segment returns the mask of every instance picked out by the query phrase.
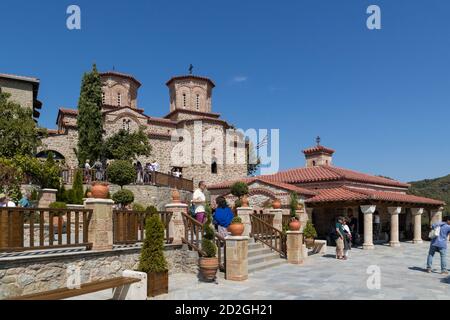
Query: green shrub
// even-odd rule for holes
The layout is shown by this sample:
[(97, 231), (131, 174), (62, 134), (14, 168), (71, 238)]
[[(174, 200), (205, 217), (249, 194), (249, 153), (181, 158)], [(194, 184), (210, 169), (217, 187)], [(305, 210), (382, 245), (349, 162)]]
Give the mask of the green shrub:
[(296, 211), (298, 207), (298, 197), (297, 193), (293, 192), (291, 193), (290, 194), (290, 214), (291, 218), (298, 218)]
[(234, 207), (237, 208), (241, 207), (242, 205), (242, 201), (240, 199), (236, 199), (234, 203)]
[(72, 189), (68, 190), (66, 193), (66, 199), (68, 203), (81, 205), (82, 204), (83, 204), (84, 191), (83, 190), (83, 172), (81, 169), (77, 169), (75, 174), (72, 186)]
[(57, 190), (58, 190), (56, 194), (56, 200), (59, 202), (69, 202), (68, 199), (67, 191), (66, 191), (64, 183), (61, 183), (58, 188)]
[(126, 189), (122, 189), (113, 194), (112, 199), (115, 203), (123, 205), (127, 205), (132, 203), (134, 200), (134, 195), (132, 191)]
[(159, 216), (155, 214), (150, 216), (146, 220), (145, 235), (146, 235), (141, 252), (138, 270), (142, 272), (150, 273), (151, 272), (164, 272), (168, 270), (167, 262), (164, 255), (164, 226)]
[(315, 228), (311, 221), (307, 221), (307, 223), (303, 231), (304, 237), (307, 238), (315, 238), (317, 237), (317, 233)]
[(246, 183), (242, 182), (235, 182), (231, 187), (231, 193), (235, 196), (239, 198), (249, 193), (248, 185)]
[(233, 218), (231, 222), (232, 224), (234, 223), (239, 224), (237, 223), (242, 223), (242, 221), (241, 217), (236, 216), (236, 217)]
[(145, 210), (144, 206), (138, 203), (133, 203), (132, 208), (132, 210), (137, 211), (145, 211)]
[(67, 209), (67, 204), (64, 202), (54, 202), (49, 205), (49, 208), (56, 209)]
[(206, 214), (207, 216), (207, 220), (204, 225), (204, 234), (202, 240), (202, 250), (207, 258), (211, 258), (216, 257), (217, 249), (217, 248), (214, 242), (215, 233), (213, 228), (211, 226), (212, 217), (211, 213), (211, 209), (209, 205), (207, 204), (205, 208)]
[(32, 192), (31, 190), (30, 199), (28, 200), (34, 201), (38, 201), (39, 199), (39, 194), (37, 189), (35, 188), (33, 188)]
[(153, 215), (154, 214), (158, 214), (158, 211), (156, 207), (154, 206), (149, 206), (144, 210), (146, 211)]
[(109, 165), (107, 169), (107, 174), (108, 180), (112, 183), (119, 185), (122, 189), (124, 185), (127, 185), (135, 181), (136, 177), (136, 171), (131, 162), (124, 160), (116, 160)]

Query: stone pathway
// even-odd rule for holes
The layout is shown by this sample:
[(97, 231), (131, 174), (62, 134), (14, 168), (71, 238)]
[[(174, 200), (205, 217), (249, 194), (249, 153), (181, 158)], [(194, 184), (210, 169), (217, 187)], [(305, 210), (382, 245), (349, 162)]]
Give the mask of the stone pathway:
[[(317, 255), (309, 257), (306, 263), (300, 266), (287, 264), (250, 274), (249, 279), (242, 282), (226, 281), (223, 277), (219, 278), (218, 284), (199, 282), (195, 274), (177, 274), (169, 277), (169, 294), (157, 297), (158, 300), (170, 300), (247, 299), (251, 300), (268, 299), (345, 299), (450, 299), (450, 277), (440, 275), (440, 255), (436, 254), (434, 260), (434, 272), (429, 274), (424, 271), (429, 242), (418, 245), (410, 243), (402, 243), (400, 248), (393, 248), (378, 244), (372, 252), (359, 249), (350, 250), (350, 260), (344, 261), (334, 259), (334, 247), (328, 248), (328, 254), (321, 256)], [(368, 290), (367, 281), (371, 275), (367, 273), (369, 265), (380, 270), (380, 289)]]

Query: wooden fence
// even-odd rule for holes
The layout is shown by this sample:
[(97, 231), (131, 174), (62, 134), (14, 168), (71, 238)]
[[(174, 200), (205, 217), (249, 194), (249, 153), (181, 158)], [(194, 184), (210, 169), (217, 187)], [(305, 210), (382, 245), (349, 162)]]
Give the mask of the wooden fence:
[[(113, 210), (113, 244), (133, 244), (141, 242), (145, 239), (145, 224), (146, 218), (151, 214), (147, 211)], [(173, 238), (170, 237), (170, 221), (172, 217), (172, 213), (170, 212), (162, 211), (158, 213), (165, 227), (164, 236), (165, 240), (168, 244), (173, 242)]]
[(61, 209), (39, 208), (28, 209), (26, 208), (0, 208), (0, 252), (12, 252), (32, 250), (39, 250), (56, 248), (77, 247), (86, 247), (86, 249), (90, 249), (92, 245), (88, 240), (88, 227), (93, 211), (88, 209)]

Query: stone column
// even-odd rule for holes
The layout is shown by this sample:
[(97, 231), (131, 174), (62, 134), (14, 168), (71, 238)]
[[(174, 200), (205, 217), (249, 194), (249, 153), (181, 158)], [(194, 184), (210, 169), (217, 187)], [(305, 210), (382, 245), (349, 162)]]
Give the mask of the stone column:
[(389, 214), (390, 214), (391, 219), (390, 230), (390, 246), (393, 247), (398, 247), (400, 246), (399, 237), (399, 219), (398, 215), (400, 214), (402, 208), (400, 207), (388, 207), (387, 209)]
[(414, 231), (413, 243), (415, 244), (419, 244), (423, 242), (422, 237), (421, 225), (422, 223), (422, 216), (424, 209), (422, 208), (411, 208), (411, 213), (413, 217)]
[(244, 224), (244, 229), (243, 236), (245, 236), (249, 237), (251, 234), (251, 223), (250, 216), (253, 212), (253, 209), (250, 207), (238, 207), (237, 209), (237, 213), (240, 218), (242, 219), (242, 223)]
[(431, 211), (431, 219), (430, 224), (439, 223), (437, 222), (442, 222), (442, 217), (443, 207), (440, 207), (440, 208), (432, 210)]
[(375, 212), (376, 206), (374, 205), (362, 205), (364, 206), (360, 206), (361, 210), (364, 215), (364, 238), (363, 249), (370, 250), (370, 249), (374, 249), (373, 240), (373, 213)]
[(314, 208), (305, 208), (307, 216), (308, 216), (308, 220), (312, 221), (312, 215)]
[(88, 241), (92, 243), (92, 250), (96, 250), (100, 251), (105, 250), (111, 250), (113, 247), (113, 207), (114, 201), (110, 199), (102, 199), (90, 198), (85, 200), (85, 205), (86, 209), (92, 209), (93, 213), (90, 220), (88, 230)]
[(303, 233), (299, 231), (287, 231), (287, 243), (286, 241), (287, 249), (287, 257), (288, 263), (295, 264), (301, 264), (304, 262), (304, 258), (303, 241)]
[(225, 278), (228, 280), (238, 281), (242, 281), (248, 279), (248, 243), (249, 237), (245, 236), (229, 236), (225, 238), (226, 242), (226, 273)]
[(281, 231), (282, 231), (282, 223), (283, 209), (270, 209), (269, 212), (269, 214), (273, 214), (274, 215), (273, 222), (273, 227)]
[(40, 195), (38, 205), (39, 208), (48, 208), (51, 203), (56, 202), (56, 196), (57, 190), (55, 189), (43, 189), (40, 191)]
[(183, 213), (188, 214), (188, 205), (180, 202), (181, 203), (172, 203), (165, 205), (165, 210), (172, 213), (172, 217), (169, 223), (169, 237), (174, 238), (172, 243), (178, 245), (182, 244), (182, 240), (185, 236), (185, 227), (182, 215)]
[(309, 215), (302, 209), (300, 210), (296, 210), (296, 214), (298, 215), (300, 223), (301, 223), (301, 227), (299, 231), (303, 233), (303, 231), (309, 219)]

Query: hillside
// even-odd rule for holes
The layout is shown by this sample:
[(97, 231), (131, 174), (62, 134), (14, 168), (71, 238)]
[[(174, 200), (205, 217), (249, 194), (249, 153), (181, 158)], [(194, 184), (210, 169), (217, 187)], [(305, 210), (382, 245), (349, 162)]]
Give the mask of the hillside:
[(428, 197), (445, 201), (447, 205), (446, 206), (444, 211), (444, 215), (450, 214), (450, 175), (434, 179), (427, 179), (419, 181), (414, 182), (410, 182), (411, 186), (410, 191), (411, 194)]

